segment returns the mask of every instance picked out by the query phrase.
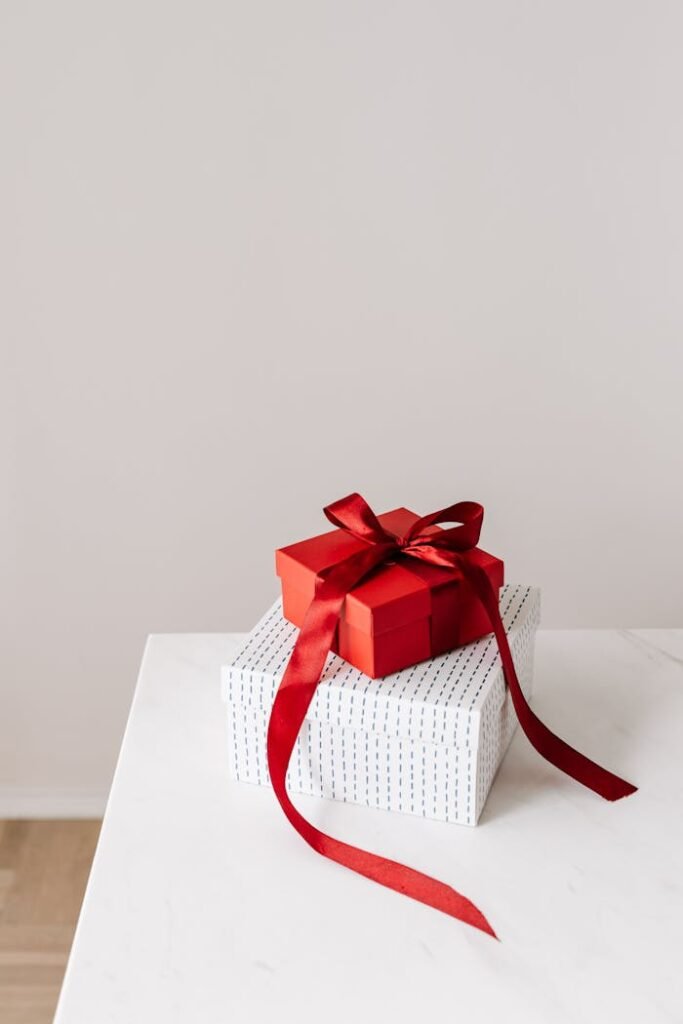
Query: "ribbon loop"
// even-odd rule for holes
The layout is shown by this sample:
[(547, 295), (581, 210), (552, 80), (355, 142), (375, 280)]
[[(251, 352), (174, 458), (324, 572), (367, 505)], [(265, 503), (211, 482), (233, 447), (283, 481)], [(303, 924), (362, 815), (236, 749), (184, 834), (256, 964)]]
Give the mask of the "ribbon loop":
[(385, 543), (390, 542), (394, 539), (384, 530), (379, 521), (370, 507), (360, 494), (355, 492), (327, 506), (323, 510), (324, 514), (332, 524), (354, 536), (358, 539), (372, 543)]
[(458, 523), (462, 524), (449, 529), (427, 535), (428, 543), (463, 551), (475, 547), (479, 540), (483, 520), (484, 508), (477, 502), (463, 501), (421, 518), (416, 521), (406, 535), (409, 540), (418, 540), (429, 527), (442, 523)]

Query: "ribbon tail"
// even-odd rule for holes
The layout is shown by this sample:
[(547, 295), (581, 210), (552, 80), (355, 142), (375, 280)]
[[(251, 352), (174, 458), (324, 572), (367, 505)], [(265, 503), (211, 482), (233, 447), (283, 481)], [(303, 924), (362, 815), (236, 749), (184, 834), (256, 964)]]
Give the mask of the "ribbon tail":
[(270, 779), (277, 798), (289, 822), (306, 842), (321, 855), (381, 885), (412, 898), (476, 928), (496, 938), (495, 932), (486, 918), (470, 900), (449, 886), (427, 875), (396, 862), (340, 841), (320, 831), (304, 818), (291, 802), (286, 787), (286, 776), (292, 751), (324, 668), (346, 592), (384, 556), (371, 549), (364, 553), (357, 565), (339, 564), (322, 580), (306, 616), (273, 704), (269, 721), (267, 743)]
[(518, 680), (506, 633), (500, 616), (498, 598), (485, 572), (463, 558), (461, 563), (462, 569), (471, 583), (489, 618), (499, 649), (505, 677), (520, 725), (534, 748), (548, 761), (583, 785), (610, 801), (615, 801), (636, 792), (637, 787), (602, 767), (572, 747), (552, 732), (534, 713), (527, 702)]

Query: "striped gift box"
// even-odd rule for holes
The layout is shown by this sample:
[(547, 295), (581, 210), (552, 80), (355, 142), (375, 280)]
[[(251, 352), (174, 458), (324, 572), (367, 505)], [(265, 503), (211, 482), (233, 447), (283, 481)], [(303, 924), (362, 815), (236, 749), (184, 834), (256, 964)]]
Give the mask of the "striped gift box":
[[(287, 780), (289, 792), (309, 794), (461, 824), (476, 824), (505, 751), (509, 746), (517, 721), (505, 683), (495, 640), (492, 635), (380, 679), (372, 679), (331, 653), (292, 755)], [(247, 637), (232, 662), (222, 668), (222, 695), (226, 705), (230, 771), (235, 780), (269, 785), (266, 749), (268, 715), (298, 632), (282, 615), (281, 601), (276, 602)], [(500, 594), (501, 613), (523, 692), (529, 698), (532, 684), (534, 639), (540, 616), (540, 590), (529, 586), (505, 585)]]

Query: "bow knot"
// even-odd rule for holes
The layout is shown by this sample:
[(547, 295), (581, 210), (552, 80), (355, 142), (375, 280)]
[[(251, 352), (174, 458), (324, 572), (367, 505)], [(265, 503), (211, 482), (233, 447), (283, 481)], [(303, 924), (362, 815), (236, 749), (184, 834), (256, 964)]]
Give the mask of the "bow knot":
[[(479, 503), (468, 501), (460, 502), (416, 520), (409, 529), (405, 536), (395, 536), (385, 529), (364, 498), (355, 492), (324, 508), (324, 513), (332, 524), (360, 540), (374, 546), (381, 545), (389, 556), (397, 551), (445, 567), (456, 568), (460, 562), (459, 554), (475, 548), (479, 540), (484, 510)], [(433, 529), (441, 523), (459, 524), (447, 529)]]

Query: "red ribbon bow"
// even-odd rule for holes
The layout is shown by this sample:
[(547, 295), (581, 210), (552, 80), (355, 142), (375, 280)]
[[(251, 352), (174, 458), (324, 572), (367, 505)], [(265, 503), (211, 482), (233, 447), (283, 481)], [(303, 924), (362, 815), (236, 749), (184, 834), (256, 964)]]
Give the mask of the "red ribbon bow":
[[(413, 869), (332, 838), (313, 827), (293, 806), (286, 789), (286, 775), (293, 748), (324, 668), (345, 597), (350, 590), (379, 565), (400, 555), (415, 558), (450, 569), (468, 580), (486, 612), (499, 648), (506, 683), (521, 727), (536, 750), (552, 764), (611, 802), (633, 793), (637, 788), (597, 764), (554, 735), (530, 709), (519, 683), (498, 606), (498, 597), (484, 570), (467, 557), (479, 540), (484, 510), (477, 502), (461, 502), (417, 520), (404, 537), (395, 537), (383, 528), (366, 501), (356, 492), (323, 509), (326, 516), (335, 525), (367, 544), (361, 551), (319, 573), (313, 601), (309, 607), (273, 704), (268, 728), (267, 749), (271, 783), (288, 820), (307, 843), (319, 853), (360, 874), (478, 928), (495, 937), (491, 924), (471, 901), (447, 885)], [(428, 528), (440, 523), (460, 523), (452, 528), (431, 532)]]

